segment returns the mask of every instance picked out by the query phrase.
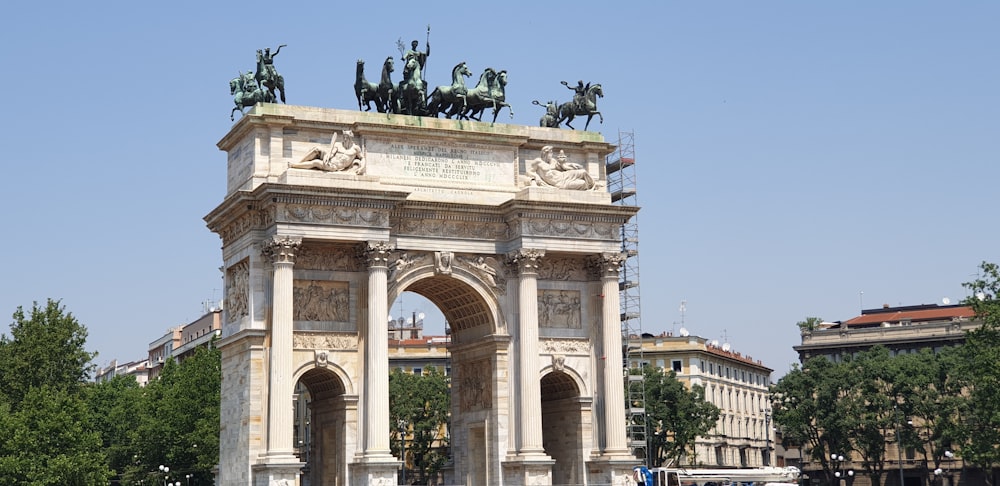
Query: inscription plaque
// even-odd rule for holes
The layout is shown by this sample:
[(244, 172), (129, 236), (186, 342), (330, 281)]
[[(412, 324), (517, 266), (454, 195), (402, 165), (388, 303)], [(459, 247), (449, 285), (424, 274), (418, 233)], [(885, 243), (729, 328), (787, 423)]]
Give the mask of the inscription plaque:
[(435, 183), (450, 183), (495, 185), (514, 185), (516, 178), (516, 152), (515, 148), (501, 149), (482, 144), (455, 142), (437, 142), (433, 143), (392, 141), (387, 139), (369, 138), (366, 142), (369, 175), (387, 177), (404, 178), (414, 182)]

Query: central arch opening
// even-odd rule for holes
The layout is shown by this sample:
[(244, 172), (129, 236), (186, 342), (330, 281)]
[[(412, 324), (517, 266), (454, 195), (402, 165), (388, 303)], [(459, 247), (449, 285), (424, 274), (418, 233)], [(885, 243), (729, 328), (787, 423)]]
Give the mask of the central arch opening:
[[(498, 344), (489, 339), (481, 345), (479, 340), (496, 332), (498, 319), (495, 309), (471, 283), (453, 275), (426, 274), (397, 283), (399, 289), (390, 307), (389, 324), (389, 369), (426, 377), (429, 390), (436, 378), (430, 367), (446, 375), (448, 411), (441, 424), (420, 423), (421, 431), (428, 429), (443, 431), (436, 444), (418, 444), (413, 442), (433, 440), (425, 433), (419, 433), (414, 424), (429, 407), (422, 404), (412, 404), (405, 410), (393, 410), (397, 403), (390, 401), (390, 417), (393, 422), (392, 450), (398, 457), (403, 456), (406, 470), (399, 473), (410, 479), (454, 481), (466, 478), (475, 471), (485, 472), (491, 456), (497, 452), (486, 444), (495, 438), (495, 422), (497, 408), (495, 393), (500, 387), (496, 384)], [(435, 457), (428, 457), (428, 451), (439, 456), (441, 468), (434, 469)], [(426, 470), (430, 463), (432, 471)]]

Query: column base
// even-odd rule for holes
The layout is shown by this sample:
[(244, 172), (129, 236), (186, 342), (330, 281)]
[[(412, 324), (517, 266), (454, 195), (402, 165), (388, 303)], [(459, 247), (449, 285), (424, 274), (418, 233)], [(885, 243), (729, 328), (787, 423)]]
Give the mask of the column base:
[(305, 464), (293, 455), (280, 454), (276, 455), (262, 456), (257, 464), (252, 465), (253, 486), (293, 486), (297, 484), (301, 469)]
[(503, 469), (504, 473), (503, 482), (505, 486), (552, 485), (552, 467), (556, 462), (543, 452), (523, 452), (503, 462)]
[(398, 473), (402, 463), (390, 454), (369, 455), (360, 456), (356, 457), (356, 462), (349, 464), (349, 482), (350, 486), (372, 486), (393, 485), (398, 484)]
[(608, 484), (612, 486), (634, 486), (636, 481), (632, 481), (633, 467), (642, 465), (641, 461), (633, 457), (626, 452), (621, 454), (614, 453), (598, 456), (587, 462), (588, 484)]

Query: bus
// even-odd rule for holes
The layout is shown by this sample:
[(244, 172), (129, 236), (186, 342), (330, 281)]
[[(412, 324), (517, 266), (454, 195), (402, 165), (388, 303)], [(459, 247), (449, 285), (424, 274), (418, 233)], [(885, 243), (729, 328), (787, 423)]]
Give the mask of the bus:
[(795, 467), (777, 467), (718, 469), (684, 468), (667, 468), (662, 467), (650, 469), (654, 486), (797, 486), (800, 473), (799, 469)]

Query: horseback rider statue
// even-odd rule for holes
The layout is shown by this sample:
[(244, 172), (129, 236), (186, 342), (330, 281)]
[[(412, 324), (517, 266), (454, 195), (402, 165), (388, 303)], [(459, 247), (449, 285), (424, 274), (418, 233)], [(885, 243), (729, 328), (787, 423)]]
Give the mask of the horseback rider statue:
[(583, 80), (579, 80), (576, 86), (571, 86), (565, 80), (560, 82), (569, 89), (574, 91), (575, 93), (573, 97), (573, 105), (576, 111), (583, 111), (585, 104), (585, 98), (587, 90), (590, 86), (590, 82), (584, 85)]
[(277, 71), (274, 66), (273, 60), (280, 50), (287, 45), (282, 44), (272, 53), (269, 47), (263, 50), (257, 50), (257, 71), (255, 78), (261, 87), (266, 87), (273, 97), (275, 94), (276, 89), (282, 102), (285, 102), (285, 96), (283, 78)]

